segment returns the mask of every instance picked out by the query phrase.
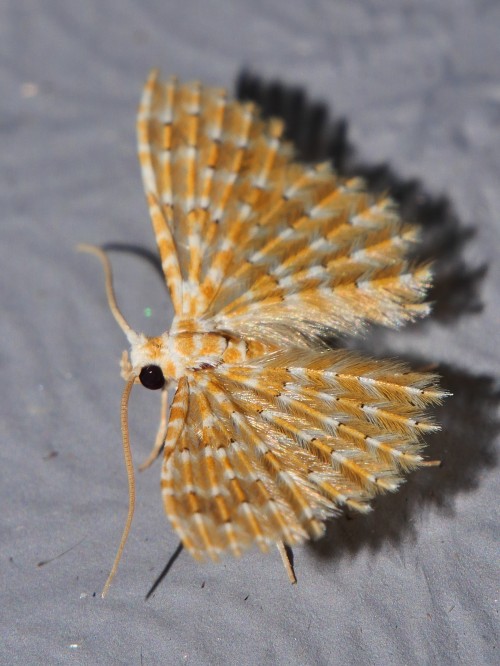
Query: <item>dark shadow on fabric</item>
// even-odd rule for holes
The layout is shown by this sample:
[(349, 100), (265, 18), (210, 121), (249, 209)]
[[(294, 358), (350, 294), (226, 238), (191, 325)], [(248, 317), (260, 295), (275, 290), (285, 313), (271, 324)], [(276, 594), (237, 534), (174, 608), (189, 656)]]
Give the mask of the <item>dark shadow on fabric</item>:
[(106, 243), (102, 245), (102, 249), (106, 252), (114, 252), (134, 255), (147, 261), (154, 269), (158, 274), (164, 283), (164, 276), (161, 265), (161, 262), (157, 251), (153, 251), (143, 246), (133, 244), (121, 243)]
[(170, 570), (176, 561), (183, 549), (183, 545), (182, 542), (179, 542), (178, 546), (168, 561), (164, 568), (155, 581), (146, 595), (144, 600), (147, 600), (151, 597), (167, 575)]
[[(500, 384), (491, 376), (475, 376), (445, 365), (437, 370), (442, 377), (441, 386), (453, 393), (435, 412), (435, 420), (442, 425), (442, 431), (427, 437), (428, 446), (425, 450), (425, 458), (432, 460), (442, 460), (442, 467), (423, 468), (409, 475), (406, 482), (397, 492), (378, 497), (373, 502), (374, 511), (365, 516), (352, 512), (343, 515), (328, 524), (326, 536), (309, 547), (320, 557), (341, 558), (367, 548), (376, 551), (383, 544), (388, 542), (397, 543), (404, 539), (415, 538), (422, 521), (428, 511), (444, 512), (449, 515), (454, 515), (455, 498), (459, 493), (473, 492), (478, 488), (483, 474), (498, 464), (497, 455), (494, 446), (495, 438), (500, 432), (498, 413), (500, 402)], [(423, 363), (410, 359), (412, 367), (418, 368)]]
[(366, 164), (359, 155), (363, 152), (353, 145), (348, 136), (348, 122), (346, 118), (332, 116), (326, 104), (309, 99), (302, 87), (286, 85), (279, 81), (270, 81), (245, 69), (239, 74), (236, 84), (237, 99), (254, 101), (260, 106), (265, 117), (278, 116), (284, 119), (286, 127), (286, 137), (294, 143), (298, 158), (307, 162), (331, 161), (342, 177), (362, 176), (366, 181), (369, 189), (375, 192), (388, 192), (399, 205), (403, 219), (419, 225), (422, 230), (422, 239), (416, 259), (423, 261), (436, 260), (434, 271), (434, 284), (428, 299), (434, 303), (434, 317), (444, 323), (452, 322), (461, 315), (479, 312), (482, 308), (479, 291), (487, 269), (485, 265), (478, 267), (469, 266), (464, 256), (465, 247), (475, 233), (473, 229), (464, 227), (458, 218), (451, 201), (446, 196), (432, 195), (424, 183), (400, 178), (388, 164)]

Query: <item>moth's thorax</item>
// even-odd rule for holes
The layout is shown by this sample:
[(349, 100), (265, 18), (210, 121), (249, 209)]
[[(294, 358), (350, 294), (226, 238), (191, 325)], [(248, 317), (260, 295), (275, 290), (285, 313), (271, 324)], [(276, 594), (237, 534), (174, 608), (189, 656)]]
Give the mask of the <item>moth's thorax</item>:
[(143, 334), (138, 334), (132, 342), (130, 355), (132, 367), (137, 370), (149, 365), (156, 365), (161, 368), (164, 376), (167, 380), (178, 380), (183, 376), (197, 371), (219, 366), (224, 363), (239, 363), (262, 354), (267, 349), (263, 344), (256, 342), (250, 342), (228, 336), (218, 332), (200, 332), (189, 330), (165, 333), (157, 337), (149, 337)]

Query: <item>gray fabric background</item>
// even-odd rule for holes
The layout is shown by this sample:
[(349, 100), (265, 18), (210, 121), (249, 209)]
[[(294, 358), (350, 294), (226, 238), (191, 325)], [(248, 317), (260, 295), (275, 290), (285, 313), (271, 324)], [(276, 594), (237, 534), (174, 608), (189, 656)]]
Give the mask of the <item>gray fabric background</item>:
[[(498, 426), (500, 202), (500, 2), (482, 0), (232, 0), (122, 0), (1, 0), (0, 9), (1, 369), (1, 542), (0, 663), (9, 664), (498, 664), (498, 482), (495, 442)], [(332, 523), (323, 542), (294, 551), (299, 585), (289, 586), (278, 555), (250, 552), (241, 560), (201, 566), (183, 552), (151, 600), (143, 597), (179, 543), (164, 517), (160, 498), (158, 465), (137, 477), (139, 507), (117, 578), (106, 601), (99, 594), (113, 559), (126, 513), (127, 493), (119, 433), (119, 356), (126, 342), (107, 309), (101, 268), (93, 258), (74, 253), (76, 242), (121, 243), (155, 249), (135, 154), (135, 111), (144, 77), (153, 65), (185, 78), (233, 87), (244, 69), (243, 89), (250, 95), (260, 91), (270, 111), (300, 88), (305, 95), (299, 135), (304, 156), (333, 155), (343, 172), (361, 170), (375, 187), (391, 186), (408, 214), (422, 223), (427, 251), (438, 259), (435, 314), (429, 321), (394, 333), (374, 332), (363, 344), (376, 353), (401, 355), (419, 365), (439, 363), (444, 386), (456, 393), (437, 414), (445, 430), (431, 438), (430, 455), (445, 460), (443, 468), (414, 473), (400, 493), (379, 499), (371, 516), (345, 516)], [(168, 325), (170, 310), (163, 285), (150, 264), (130, 253), (113, 253), (119, 299), (133, 327), (157, 333)], [(131, 406), (131, 434), (136, 462), (149, 452), (158, 419), (158, 395), (136, 389)], [(322, 117), (323, 135), (313, 134)]]

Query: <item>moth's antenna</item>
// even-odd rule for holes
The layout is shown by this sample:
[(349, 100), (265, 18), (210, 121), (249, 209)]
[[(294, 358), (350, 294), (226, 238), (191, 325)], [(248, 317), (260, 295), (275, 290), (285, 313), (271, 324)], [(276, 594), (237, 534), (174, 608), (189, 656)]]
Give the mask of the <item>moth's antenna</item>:
[(127, 337), (130, 343), (137, 336), (122, 314), (117, 304), (113, 284), (113, 279), (111, 265), (108, 257), (105, 251), (100, 247), (88, 244), (78, 244), (76, 249), (80, 252), (84, 252), (95, 255), (101, 261), (105, 274), (105, 285), (107, 298), (110, 309), (116, 321)]
[(122, 394), (120, 414), (124, 458), (127, 474), (129, 490), (129, 504), (127, 517), (120, 542), (113, 565), (105, 584), (101, 596), (104, 598), (116, 573), (131, 526), (134, 513), (135, 503), (135, 482), (133, 464), (129, 438), (128, 419), (128, 403), (133, 384), (136, 378), (135, 374), (131, 374), (126, 383)]

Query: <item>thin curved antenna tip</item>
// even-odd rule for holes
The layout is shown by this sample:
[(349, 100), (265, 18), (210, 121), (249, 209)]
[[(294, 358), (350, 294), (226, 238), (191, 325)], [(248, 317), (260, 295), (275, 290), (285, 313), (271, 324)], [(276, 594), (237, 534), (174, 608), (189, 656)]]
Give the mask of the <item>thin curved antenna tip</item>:
[(128, 423), (128, 404), (131, 391), (136, 378), (135, 374), (131, 374), (126, 383), (122, 394), (120, 414), (121, 428), (124, 459), (127, 475), (129, 491), (129, 504), (127, 517), (118, 549), (110, 572), (103, 588), (101, 595), (102, 599), (106, 596), (112, 581), (116, 573), (130, 530), (133, 518), (135, 506), (135, 481), (133, 463), (130, 445)]
[(82, 243), (76, 246), (77, 251), (94, 255), (99, 259), (103, 267), (105, 275), (105, 285), (107, 298), (109, 307), (115, 319), (131, 344), (137, 336), (137, 335), (128, 323), (118, 307), (114, 290), (111, 264), (105, 251), (100, 247), (93, 245)]

